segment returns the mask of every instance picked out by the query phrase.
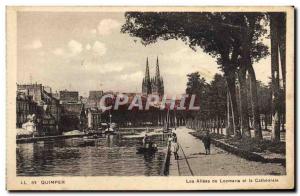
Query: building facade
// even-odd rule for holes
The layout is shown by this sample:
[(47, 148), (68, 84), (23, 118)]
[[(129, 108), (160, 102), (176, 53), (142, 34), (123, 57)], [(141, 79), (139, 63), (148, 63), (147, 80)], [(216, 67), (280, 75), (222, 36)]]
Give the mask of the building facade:
[(43, 93), (43, 88), (42, 84), (38, 84), (36, 83), (34, 84), (18, 84), (17, 87), (17, 91), (19, 92), (23, 92), (28, 95), (32, 97), (33, 101), (39, 104), (41, 104), (42, 100), (43, 100), (43, 96), (42, 91)]
[(23, 123), (27, 122), (28, 119), (26, 118), (30, 115), (37, 114), (38, 108), (37, 103), (33, 101), (33, 100), (32, 96), (25, 94), (27, 93), (21, 92), (17, 92), (16, 103), (16, 124), (17, 128), (21, 128)]
[(85, 129), (87, 126), (87, 119), (85, 111), (85, 108), (83, 103), (63, 103), (62, 105), (61, 103), (62, 109), (61, 121), (60, 126), (62, 131), (81, 130), (81, 131)]
[(97, 108), (88, 108), (87, 110), (87, 114), (88, 128), (91, 129), (96, 130), (101, 127), (101, 110), (100, 110)]
[(98, 91), (89, 91), (89, 96), (87, 99), (86, 105), (85, 103), (86, 108), (100, 108), (100, 102), (102, 95), (103, 97), (104, 92), (100, 90)]
[(17, 105), (17, 117), (16, 121), (17, 127), (21, 127), (23, 123), (27, 122), (27, 117), (30, 113), (30, 115), (35, 114), (37, 126), (37, 130), (40, 135), (57, 135), (60, 131), (59, 126), (61, 118), (61, 107), (59, 103), (59, 100), (53, 97), (51, 92), (52, 92), (50, 87), (45, 87), (41, 84), (34, 83), (36, 84), (17, 84), (17, 97), (16, 101)]
[(59, 94), (60, 102), (63, 103), (77, 103), (79, 100), (79, 95), (78, 91), (73, 91), (63, 90), (65, 91), (60, 91)]
[(149, 65), (148, 59), (147, 57), (146, 64), (146, 68), (145, 75), (142, 82), (142, 93), (145, 94), (157, 94), (161, 96), (165, 95), (164, 94), (164, 86), (163, 79), (160, 74), (159, 63), (158, 57), (157, 56), (156, 67), (156, 72), (154, 77), (150, 78)]

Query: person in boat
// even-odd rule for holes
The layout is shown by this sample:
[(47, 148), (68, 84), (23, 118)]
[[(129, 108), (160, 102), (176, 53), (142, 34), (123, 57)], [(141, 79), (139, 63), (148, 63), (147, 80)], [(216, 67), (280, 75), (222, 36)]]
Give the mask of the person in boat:
[(179, 156), (178, 155), (179, 145), (176, 140), (176, 142), (175, 143), (174, 139), (171, 143), (171, 152), (174, 154), (175, 160), (178, 160)]
[(206, 155), (210, 154), (210, 149), (211, 141), (211, 137), (209, 133), (209, 132), (208, 130), (202, 140), (205, 148), (206, 153), (205, 151), (205, 153)]

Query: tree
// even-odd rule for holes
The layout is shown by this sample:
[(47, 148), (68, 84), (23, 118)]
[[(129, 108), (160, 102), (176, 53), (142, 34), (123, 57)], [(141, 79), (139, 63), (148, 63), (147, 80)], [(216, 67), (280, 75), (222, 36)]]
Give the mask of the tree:
[[(249, 65), (252, 65), (251, 60), (255, 59), (258, 60), (263, 56), (265, 48), (263, 44), (258, 40), (259, 35), (264, 34), (263, 25), (260, 25), (261, 13), (238, 13), (202, 12), (200, 13), (194, 12), (125, 12), (126, 23), (122, 27), (121, 31), (135, 37), (141, 38), (141, 42), (146, 45), (154, 43), (159, 39), (164, 40), (175, 39), (179, 39), (186, 43), (190, 47), (195, 50), (201, 47), (203, 51), (215, 58), (221, 69), (224, 73), (229, 92), (232, 110), (233, 124), (234, 134), (239, 133), (239, 118), (236, 98), (235, 85), (237, 68), (240, 67), (239, 72), (239, 79), (244, 89), (245, 73)], [(248, 119), (248, 111), (243, 112), (243, 125), (246, 126)], [(250, 131), (245, 126), (245, 134)], [(247, 95), (245, 90), (242, 91), (243, 96)], [(247, 103), (243, 101), (243, 109)], [(254, 85), (252, 89), (256, 90)]]
[(226, 82), (225, 78), (221, 75), (219, 74), (215, 74), (214, 78), (210, 84), (210, 86), (208, 94), (210, 110), (210, 117), (213, 121), (215, 125), (216, 122), (217, 132), (218, 134), (221, 127), (221, 123), (225, 118), (226, 113), (227, 91)]
[(198, 96), (201, 96), (203, 89), (205, 88), (206, 82), (204, 78), (200, 76), (199, 72), (195, 72), (187, 75), (188, 79), (186, 91), (186, 95), (187, 94), (191, 95), (194, 94)]
[[(246, 85), (246, 72), (248, 72), (250, 79), (250, 86), (251, 104), (253, 120), (253, 127), (255, 131), (255, 138), (262, 139), (262, 133), (260, 123), (260, 115), (258, 106), (257, 89), (256, 82), (257, 84), (255, 72), (253, 68), (253, 61), (259, 62), (258, 61), (268, 55), (268, 48), (262, 43), (261, 39), (267, 32), (264, 26), (266, 26), (266, 15), (263, 13), (250, 13), (245, 15), (244, 16), (243, 29), (241, 34), (243, 37), (241, 41), (242, 48), (241, 62), (244, 66), (240, 66), (239, 75), (239, 79), (241, 92), (241, 96), (245, 97), (247, 96)], [(244, 98), (241, 100), (242, 120), (242, 127), (243, 125), (247, 135), (250, 134), (248, 121), (249, 117), (245, 111), (248, 109), (247, 103)]]
[[(187, 75), (188, 79), (186, 90), (186, 94), (189, 95), (196, 95), (195, 105), (201, 106), (200, 107), (201, 113), (199, 114), (204, 115), (204, 106), (203, 102), (205, 98), (205, 92), (207, 88), (207, 84), (204, 78), (200, 76), (199, 72), (195, 72)], [(194, 117), (196, 116), (191, 116)]]
[(259, 102), (260, 114), (264, 114), (265, 116), (265, 125), (264, 129), (267, 130), (267, 125), (269, 124), (269, 120), (268, 120), (272, 113), (271, 114), (272, 108), (272, 97), (271, 84), (270, 82), (267, 86), (261, 83), (262, 82), (257, 82), (258, 91), (257, 91), (259, 99)]
[(270, 13), (270, 24), (271, 46), (271, 65), (272, 87), (272, 140), (275, 141), (280, 141), (280, 101), (279, 94), (280, 96), (279, 75), (279, 52), (278, 54), (279, 46), (279, 20), (280, 16), (279, 13)]

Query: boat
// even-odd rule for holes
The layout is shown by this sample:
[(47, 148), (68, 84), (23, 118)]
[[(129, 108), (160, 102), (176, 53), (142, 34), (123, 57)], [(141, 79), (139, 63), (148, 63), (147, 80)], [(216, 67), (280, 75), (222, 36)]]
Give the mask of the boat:
[(148, 148), (142, 147), (138, 147), (137, 150), (137, 154), (146, 154), (144, 153), (150, 154), (154, 153), (158, 151), (158, 148), (156, 147)]
[(146, 144), (145, 146), (137, 147), (137, 154), (152, 154), (157, 152), (158, 150), (157, 145), (153, 143), (149, 144), (148, 145)]

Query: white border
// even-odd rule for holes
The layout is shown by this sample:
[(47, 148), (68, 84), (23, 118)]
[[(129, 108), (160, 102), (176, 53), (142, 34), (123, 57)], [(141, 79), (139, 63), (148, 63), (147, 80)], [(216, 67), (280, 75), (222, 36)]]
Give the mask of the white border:
[[(300, 1), (294, 0), (263, 0), (239, 1), (227, 0), (226, 2), (221, 0), (187, 0), (183, 1), (175, 0), (167, 0), (163, 1), (159, 0), (114, 0), (116, 1), (105, 0), (101, 1), (97, 0), (79, 0), (75, 2), (68, 0), (46, 0), (39, 2), (32, 0), (23, 1), (19, 0), (2, 0), (0, 6), (0, 28), (1, 32), (0, 37), (0, 77), (0, 98), (1, 96), (0, 106), (1, 110), (0, 115), (0, 124), (1, 128), (0, 137), (1, 148), (0, 153), (0, 177), (0, 191), (1, 195), (6, 195), (10, 194), (5, 190), (5, 159), (6, 149), (5, 145), (6, 131), (6, 119), (5, 115), (6, 107), (6, 95), (5, 91), (6, 87), (5, 51), (5, 6), (10, 5), (167, 5), (203, 5), (201, 6), (210, 5), (274, 5), (293, 5), (296, 7), (300, 7)], [(300, 136), (299, 132), (298, 134), (297, 141), (299, 141)], [(297, 70), (297, 74), (300, 74), (299, 67)], [(297, 116), (297, 121), (300, 119), (299, 114)], [(299, 20), (296, 20), (298, 27), (299, 25)], [(299, 51), (294, 55), (299, 55)], [(17, 193), (13, 193), (9, 195), (14, 195)], [(260, 193), (255, 193), (256, 195), (260, 195)], [(297, 90), (299, 93), (299, 85)], [(56, 195), (63, 195), (60, 193)], [(298, 152), (298, 158), (299, 156), (299, 150)], [(298, 112), (298, 106), (297, 109)]]

